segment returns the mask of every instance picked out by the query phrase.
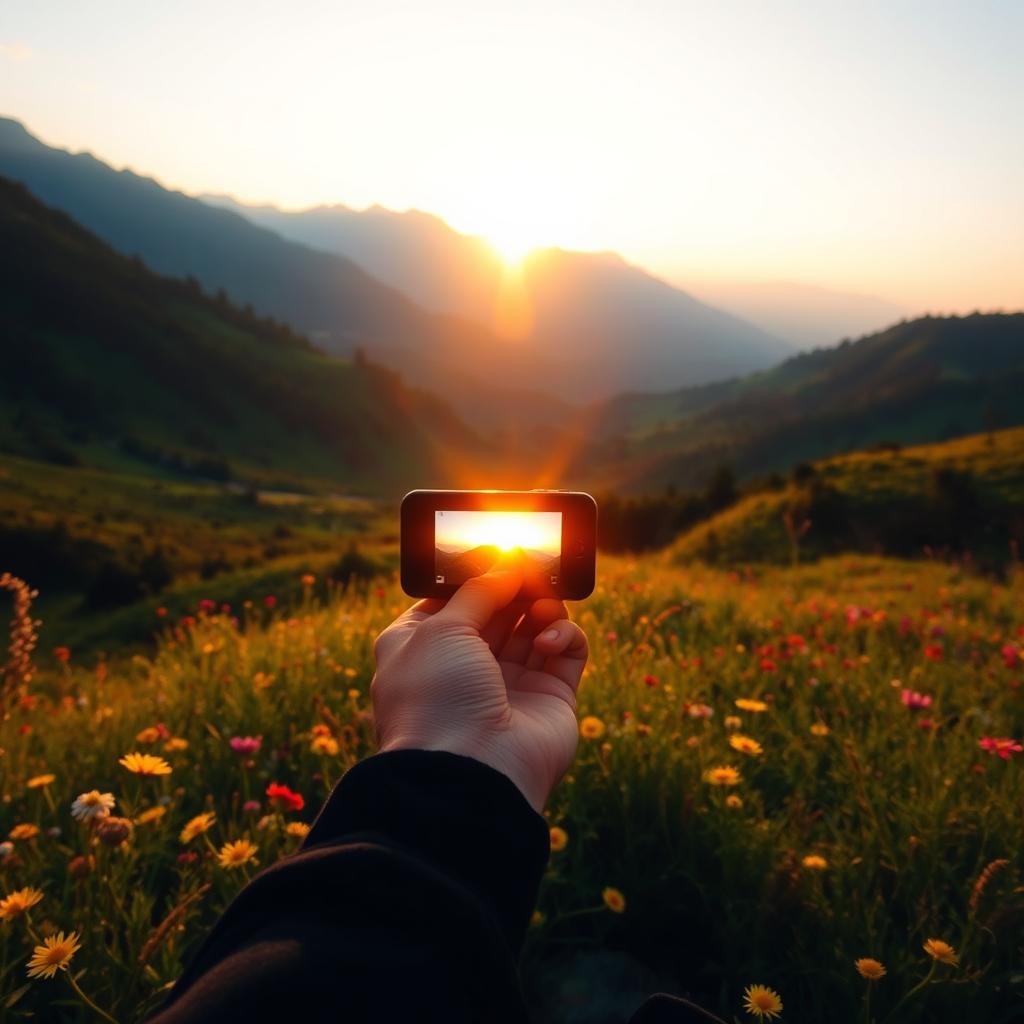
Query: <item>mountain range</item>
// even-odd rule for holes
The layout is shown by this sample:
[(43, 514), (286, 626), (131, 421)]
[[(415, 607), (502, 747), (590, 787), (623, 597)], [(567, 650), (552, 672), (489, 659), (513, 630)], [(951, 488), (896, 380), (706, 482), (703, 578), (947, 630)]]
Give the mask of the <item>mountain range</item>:
[(87, 153), (74, 154), (44, 145), (15, 120), (0, 119), (0, 173), (26, 185), (39, 199), (66, 212), (120, 252), (139, 256), (158, 274), (195, 277), (208, 292), (223, 290), (231, 301), (285, 321), (328, 351), (349, 355), (358, 348), (419, 384), (439, 390), (466, 416), (487, 417), (487, 426), (507, 426), (525, 413), (532, 423), (559, 417), (559, 403), (523, 401), (523, 390), (573, 402), (607, 396), (621, 390), (704, 382), (769, 366), (790, 350), (786, 343), (747, 323), (704, 304), (614, 257), (548, 251), (538, 254), (524, 271), (531, 329), (513, 339), (470, 317), (428, 310), (344, 256), (291, 241), (237, 214), (165, 188), (153, 179), (114, 169)]
[(354, 363), (325, 355), (286, 326), (239, 309), (225, 299), (205, 295), (197, 283), (159, 277), (136, 260), (116, 252), (61, 212), (45, 207), (21, 185), (0, 178), (0, 301), (4, 310), (0, 365), (0, 450), (36, 459), (141, 472), (172, 472), (290, 487), (321, 481), (366, 493), (395, 493), (415, 479), (425, 484), (449, 477), (445, 452), (459, 451), (464, 459), (483, 449), (477, 438), (443, 402), (403, 384), (394, 373), (364, 362)]

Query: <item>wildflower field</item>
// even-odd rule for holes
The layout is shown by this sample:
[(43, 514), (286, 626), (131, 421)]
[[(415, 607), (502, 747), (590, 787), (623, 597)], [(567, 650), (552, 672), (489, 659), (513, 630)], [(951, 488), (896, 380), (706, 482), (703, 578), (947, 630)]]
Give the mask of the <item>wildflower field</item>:
[[(598, 592), (574, 612), (591, 639), (592, 659), (580, 693), (581, 740), (577, 761), (549, 805), (553, 852), (523, 960), (524, 984), (541, 1020), (620, 1020), (652, 988), (688, 993), (729, 1020), (1019, 1021), (1024, 997), (1024, 752), (1024, 573), (996, 582), (947, 565), (844, 557), (796, 568), (732, 573), (653, 558), (603, 561)], [(33, 650), (30, 593), (5, 578), (15, 610), (0, 743), (0, 1017), (54, 1021), (134, 1021), (158, 1002), (225, 904), (259, 868), (296, 851), (320, 802), (345, 769), (374, 750), (370, 691), (373, 637), (408, 602), (391, 580), (346, 593), (307, 575), (301, 601), (291, 607), (262, 592), (235, 609), (205, 601), (180, 621), (154, 620), (161, 638), (149, 654), (78, 655), (68, 648)]]

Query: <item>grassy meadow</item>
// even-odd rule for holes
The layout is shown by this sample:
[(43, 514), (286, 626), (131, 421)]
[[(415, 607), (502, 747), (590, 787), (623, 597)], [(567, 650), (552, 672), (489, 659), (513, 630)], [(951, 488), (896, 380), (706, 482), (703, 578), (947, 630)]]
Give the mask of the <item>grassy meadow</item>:
[[(948, 564), (846, 556), (804, 566), (735, 572), (674, 564), (669, 554), (602, 561), (599, 590), (574, 612), (592, 640), (592, 659), (580, 694), (581, 738), (577, 761), (548, 808), (554, 847), (524, 957), (524, 984), (543, 1021), (620, 1019), (653, 988), (690, 993), (729, 1020), (745, 1020), (743, 989), (760, 983), (780, 994), (783, 1021), (1009, 1021), (1019, 1019), (1024, 991), (1024, 880), (1020, 855), (1024, 801), (1024, 573), (1014, 568), (998, 583)], [(160, 641), (147, 653), (102, 656), (46, 644), (6, 666), (7, 713), (0, 727), (0, 1005), (9, 1020), (130, 1021), (157, 1003), (224, 906), (255, 871), (296, 849), (320, 802), (347, 767), (374, 750), (369, 691), (373, 637), (408, 602), (389, 578), (346, 592), (297, 571), (287, 582), (297, 598), (256, 588), (229, 609), (212, 600), (158, 619)], [(37, 943), (60, 932), (79, 936), (68, 973), (29, 980), (26, 967)], [(76, 821), (71, 802), (95, 789), (79, 816), (110, 794), (116, 803), (101, 824)], [(160, 757), (170, 772), (138, 775), (118, 762), (132, 752)], [(275, 783), (302, 797), (272, 799), (266, 791)]]

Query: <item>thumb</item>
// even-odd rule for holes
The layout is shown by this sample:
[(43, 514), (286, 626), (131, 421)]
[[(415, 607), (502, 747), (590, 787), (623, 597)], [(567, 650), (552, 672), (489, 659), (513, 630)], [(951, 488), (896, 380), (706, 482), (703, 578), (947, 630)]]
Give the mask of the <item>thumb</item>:
[(435, 614), (434, 621), (462, 625), (478, 631), (484, 628), (496, 612), (508, 605), (517, 596), (523, 581), (522, 559), (518, 552), (511, 552), (501, 556), (486, 574), (471, 579), (464, 583), (443, 608)]

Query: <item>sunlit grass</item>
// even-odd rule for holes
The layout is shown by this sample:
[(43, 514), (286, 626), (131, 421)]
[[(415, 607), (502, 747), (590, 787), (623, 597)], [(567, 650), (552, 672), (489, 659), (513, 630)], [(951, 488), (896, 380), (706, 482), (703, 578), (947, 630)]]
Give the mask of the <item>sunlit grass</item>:
[[(728, 1017), (740, 1016), (749, 986), (769, 986), (800, 1019), (863, 1020), (869, 986), (873, 1019), (988, 1020), (1020, 1001), (1024, 900), (1019, 853), (1024, 754), (982, 750), (983, 737), (1020, 737), (1024, 729), (1024, 579), (1018, 574), (1002, 585), (939, 565), (845, 558), (803, 568), (750, 574), (672, 568), (658, 559), (604, 561), (598, 592), (576, 612), (591, 639), (593, 655), (579, 698), (587, 723), (576, 763), (548, 808), (556, 844), (523, 960), (528, 993), (552, 1006), (552, 977), (581, 972), (594, 950), (627, 953), (670, 988), (694, 993)], [(84, 995), (118, 1020), (132, 1020), (160, 998), (220, 911), (254, 871), (295, 850), (316, 808), (345, 769), (373, 750), (369, 690), (372, 638), (408, 602), (390, 582), (347, 597), (306, 579), (302, 604), (287, 608), (264, 592), (228, 612), (209, 604), (167, 627), (153, 655), (78, 659), (74, 652), (35, 652), (36, 676), (17, 693), (0, 731), (0, 836), (11, 845), (0, 863), (0, 898), (29, 887), (43, 891), (42, 901), (0, 922), (0, 1002), (47, 1020), (88, 1019), (64, 972), (30, 982), (25, 971), (38, 939), (57, 931), (80, 934), (71, 968)], [(101, 831), (72, 817), (71, 800), (90, 790), (112, 794), (125, 825)], [(170, 775), (133, 775), (118, 760), (136, 751), (166, 760)], [(953, 947), (958, 964), (936, 961), (923, 947), (932, 939)], [(854, 962), (868, 957), (886, 972), (871, 981)], [(932, 698), (926, 707), (904, 700), (904, 689)], [(715, 771), (728, 766), (739, 778), (716, 784)], [(729, 740), (748, 736), (761, 752)]]

